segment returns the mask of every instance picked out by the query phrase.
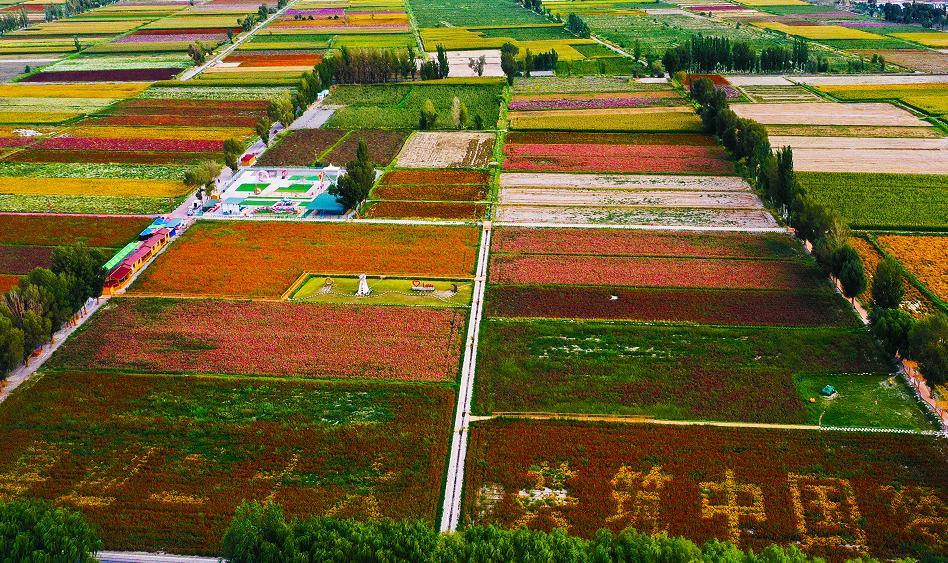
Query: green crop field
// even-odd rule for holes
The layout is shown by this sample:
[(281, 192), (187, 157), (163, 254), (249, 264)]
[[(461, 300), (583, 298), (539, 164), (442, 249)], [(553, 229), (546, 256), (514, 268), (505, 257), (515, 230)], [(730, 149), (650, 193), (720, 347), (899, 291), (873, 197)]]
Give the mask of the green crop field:
[(499, 114), (502, 87), (498, 84), (470, 85), (439, 85), (430, 83), (413, 85), (391, 84), (360, 86), (339, 86), (329, 99), (329, 103), (347, 106), (335, 112), (326, 125), (330, 128), (353, 129), (371, 128), (384, 129), (410, 129), (417, 128), (421, 108), (426, 100), (431, 100), (438, 112), (437, 128), (453, 128), (451, 121), (452, 100), (456, 97), (467, 106), (471, 119), (479, 115), (488, 128), (496, 122)]
[(548, 20), (533, 12), (524, 8), (515, 0), (407, 0), (419, 28), (438, 27), (504, 26), (516, 26), (524, 24), (537, 24), (548, 23)]
[(948, 228), (948, 177), (942, 175), (798, 172), (796, 176), (806, 191), (817, 203), (833, 206), (856, 228)]
[[(524, 411), (641, 414), (674, 419), (699, 419), (797, 423), (812, 422), (794, 383), (793, 374), (852, 373), (888, 373), (891, 367), (869, 335), (861, 329), (728, 328), (687, 326), (648, 326), (622, 323), (536, 320), (516, 321), (489, 319), (482, 324), (474, 411), (480, 414), (502, 411)], [(870, 424), (871, 419), (847, 411), (851, 424)], [(913, 406), (908, 394), (898, 402), (904, 409)]]

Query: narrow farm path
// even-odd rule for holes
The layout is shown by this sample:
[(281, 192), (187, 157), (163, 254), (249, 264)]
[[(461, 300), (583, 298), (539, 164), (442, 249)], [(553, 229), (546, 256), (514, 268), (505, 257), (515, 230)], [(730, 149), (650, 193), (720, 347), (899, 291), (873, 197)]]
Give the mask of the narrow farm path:
[(266, 26), (275, 19), (282, 15), (285, 11), (295, 4), (296, 0), (290, 0), (284, 7), (278, 10), (251, 30), (241, 35), (238, 39), (201, 65), (188, 69), (178, 76), (178, 80), (183, 81), (189, 80), (195, 76), (219, 62), (237, 48), (241, 44)]
[(471, 310), (469, 321), (455, 416), (455, 424), (452, 436), (450, 455), (447, 473), (440, 530), (444, 532), (457, 530), (459, 517), (468, 439), (467, 433), (470, 423), (470, 414), (480, 325), (483, 309), (488, 259), (492, 232), (490, 222), (484, 222), (475, 276)]
[(23, 364), (9, 375), (0, 389), (0, 404), (4, 401), (14, 390), (28, 380), (62, 344), (74, 332), (103, 305), (108, 301), (108, 296), (97, 299), (89, 299), (83, 309), (65, 326), (55, 333), (51, 341), (43, 346), (41, 355), (29, 358), (27, 363)]
[(658, 419), (641, 416), (604, 415), (579, 413), (512, 412), (495, 412), (490, 415), (471, 417), (471, 421), (480, 421), (498, 418), (509, 418), (531, 420), (562, 420), (588, 422), (607, 422), (631, 424), (647, 424), (673, 426), (707, 426), (731, 428), (746, 428), (814, 431), (867, 431), (912, 434), (938, 434), (933, 431), (921, 431), (894, 429), (883, 429), (845, 428), (826, 426), (797, 424), (764, 423), (717, 421), (689, 420), (674, 420)]

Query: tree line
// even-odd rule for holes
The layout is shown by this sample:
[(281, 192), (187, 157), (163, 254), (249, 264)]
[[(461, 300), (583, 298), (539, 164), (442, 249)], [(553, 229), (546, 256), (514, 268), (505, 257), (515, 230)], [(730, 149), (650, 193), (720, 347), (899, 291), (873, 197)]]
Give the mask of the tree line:
[(272, 503), (245, 502), (239, 506), (222, 542), (222, 557), (232, 563), (272, 563), (286, 561), (348, 562), (405, 561), (438, 563), (516, 561), (596, 562), (725, 563), (805, 563), (813, 560), (795, 546), (785, 548), (770, 546), (758, 553), (743, 551), (730, 543), (712, 540), (700, 547), (686, 538), (643, 534), (630, 529), (617, 534), (601, 529), (591, 540), (572, 536), (560, 528), (550, 533), (526, 529), (509, 530), (491, 526), (471, 526), (455, 533), (440, 534), (427, 522), (382, 520), (363, 522), (326, 517), (286, 520), (280, 506)]
[(61, 4), (47, 4), (44, 9), (44, 21), (49, 22), (77, 15), (99, 7), (105, 6), (116, 2), (119, 0), (68, 0)]
[[(858, 253), (849, 242), (850, 233), (846, 222), (835, 209), (816, 203), (799, 183), (794, 174), (792, 150), (789, 146), (773, 151), (765, 127), (752, 120), (738, 117), (728, 106), (726, 95), (706, 77), (691, 81), (690, 96), (696, 103), (705, 130), (715, 134), (739, 162), (743, 163), (748, 174), (768, 202), (777, 209), (802, 240), (812, 243), (813, 254), (820, 269), (838, 281), (845, 297), (853, 299), (867, 289), (867, 278), (863, 263)], [(903, 279), (893, 273), (902, 271), (896, 264), (882, 262), (873, 280), (873, 295), (880, 294), (870, 318), (874, 332), (887, 350), (917, 360), (926, 379), (932, 385), (944, 382), (948, 376), (948, 320), (942, 312), (918, 321), (897, 307), (901, 300)], [(685, 77), (680, 74), (676, 78), (679, 82)]]
[(939, 7), (932, 4), (914, 2), (903, 5), (887, 3), (879, 6), (873, 1), (867, 5), (867, 10), (872, 16), (878, 9), (886, 21), (909, 24), (919, 24), (927, 28), (946, 28), (946, 10), (944, 6)]
[(28, 15), (26, 9), (21, 5), (17, 13), (7, 13), (0, 16), (0, 35), (13, 31), (27, 27), (29, 23)]
[(667, 72), (672, 75), (679, 71), (708, 73), (716, 70), (750, 72), (777, 72), (797, 70), (812, 72), (825, 72), (829, 70), (829, 61), (822, 57), (810, 57), (808, 41), (795, 39), (790, 48), (780, 47), (767, 47), (758, 52), (746, 41), (733, 41), (726, 37), (707, 37), (700, 35), (693, 35), (687, 43), (667, 49), (662, 58), (662, 62)]
[(53, 252), (51, 268), (36, 268), (21, 280), (19, 284), (4, 294), (0, 300), (0, 380), (4, 378), (21, 364), (37, 348), (51, 340), (53, 334), (81, 309), (90, 297), (100, 297), (107, 273), (101, 268), (107, 259), (101, 250), (78, 244), (73, 246), (56, 248)]

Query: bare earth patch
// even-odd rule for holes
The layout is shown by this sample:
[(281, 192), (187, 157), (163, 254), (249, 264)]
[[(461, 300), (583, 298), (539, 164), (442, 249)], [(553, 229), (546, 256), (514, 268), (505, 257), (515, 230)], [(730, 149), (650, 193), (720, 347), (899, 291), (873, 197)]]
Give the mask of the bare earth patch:
[(948, 139), (921, 139), (838, 137), (794, 137), (772, 136), (770, 141), (773, 147), (792, 146), (795, 169), (800, 171), (845, 172), (915, 173), (922, 170), (932, 174), (948, 174)]
[(909, 112), (888, 103), (844, 103), (830, 104), (819, 102), (809, 103), (748, 104), (734, 104), (730, 106), (738, 116), (752, 119), (766, 125), (771, 124), (844, 125), (899, 126), (929, 127), (930, 124), (916, 117)]
[(484, 168), (491, 160), (495, 138), (492, 133), (472, 132), (415, 132), (404, 146), (397, 160), (397, 166), (407, 168)]

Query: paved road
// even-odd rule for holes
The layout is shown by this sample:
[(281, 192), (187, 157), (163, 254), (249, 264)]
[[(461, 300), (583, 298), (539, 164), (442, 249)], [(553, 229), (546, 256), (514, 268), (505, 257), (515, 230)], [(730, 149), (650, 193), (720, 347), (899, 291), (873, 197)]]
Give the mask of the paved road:
[(470, 414), (480, 325), (486, 281), (486, 274), (491, 238), (491, 228), (489, 223), (485, 223), (483, 228), (474, 285), (472, 305), (465, 350), (453, 432), (440, 530), (444, 532), (457, 530), (468, 441), (467, 434), (470, 422)]

